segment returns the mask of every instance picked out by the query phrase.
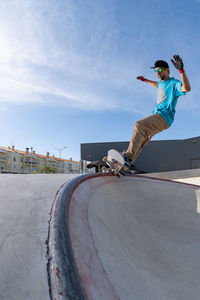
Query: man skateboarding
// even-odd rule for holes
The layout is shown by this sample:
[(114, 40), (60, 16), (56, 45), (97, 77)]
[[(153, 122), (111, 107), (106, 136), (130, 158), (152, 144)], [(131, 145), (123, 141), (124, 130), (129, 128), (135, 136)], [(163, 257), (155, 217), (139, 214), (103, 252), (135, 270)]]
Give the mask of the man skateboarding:
[(146, 117), (136, 122), (134, 126), (133, 134), (131, 139), (127, 150), (121, 153), (127, 163), (135, 164), (134, 163), (137, 157), (141, 151), (147, 144), (155, 134), (167, 129), (171, 126), (174, 120), (175, 113), (175, 109), (179, 96), (184, 95), (191, 90), (190, 83), (186, 75), (182, 59), (178, 55), (174, 55), (172, 60), (171, 60), (174, 66), (180, 73), (181, 81), (169, 76), (170, 72), (168, 63), (162, 60), (157, 60), (152, 68), (157, 74), (159, 80), (158, 82), (149, 80), (142, 76), (138, 76), (137, 79), (149, 84), (157, 88), (157, 104), (154, 110), (152, 115)]

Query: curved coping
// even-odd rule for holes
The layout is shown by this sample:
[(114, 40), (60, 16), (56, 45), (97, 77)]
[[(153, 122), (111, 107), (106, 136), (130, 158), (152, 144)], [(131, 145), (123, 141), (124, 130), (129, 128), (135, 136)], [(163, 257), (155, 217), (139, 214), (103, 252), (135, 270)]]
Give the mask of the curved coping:
[[(50, 298), (53, 300), (67, 299), (65, 300), (82, 300), (91, 299), (85, 291), (84, 278), (80, 278), (80, 271), (77, 266), (77, 263), (74, 256), (74, 252), (72, 246), (72, 241), (70, 225), (70, 207), (73, 201), (73, 194), (81, 184), (89, 179), (93, 179), (97, 177), (105, 178), (108, 177), (117, 179), (109, 174), (87, 174), (72, 179), (66, 182), (58, 191), (55, 197), (52, 208), (49, 225), (49, 231), (47, 243), (47, 254), (48, 262), (47, 266), (49, 285)], [(96, 292), (96, 285), (98, 281), (95, 281), (93, 287)], [(89, 282), (85, 285), (91, 287), (91, 283)], [(114, 297), (106, 299), (119, 299)], [(101, 267), (99, 261), (96, 264)], [(108, 282), (108, 290), (111, 289)], [(102, 299), (102, 290), (100, 299)], [(89, 279), (85, 278), (86, 282)], [(91, 252), (93, 252), (92, 248)]]
[[(88, 200), (90, 191), (104, 182), (119, 180), (118, 178), (108, 174), (97, 173), (95, 174), (88, 174), (77, 177), (70, 180), (65, 183), (56, 194), (52, 208), (49, 226), (49, 231), (47, 245), (47, 253), (48, 263), (47, 267), (49, 279), (49, 284), (50, 298), (53, 300), (59, 300), (63, 299), (70, 300), (98, 300), (102, 299), (119, 300), (119, 299), (107, 276), (99, 259), (93, 241), (88, 222)], [(168, 181), (177, 184), (189, 185), (198, 188), (199, 186), (150, 177), (133, 175), (136, 177), (145, 178), (149, 180)], [(94, 182), (90, 179), (100, 178)]]

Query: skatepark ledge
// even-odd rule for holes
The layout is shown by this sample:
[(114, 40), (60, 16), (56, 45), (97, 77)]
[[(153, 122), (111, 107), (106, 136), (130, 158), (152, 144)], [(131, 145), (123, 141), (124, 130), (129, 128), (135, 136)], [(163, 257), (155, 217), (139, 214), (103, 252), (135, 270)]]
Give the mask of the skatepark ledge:
[[(47, 253), (50, 297), (54, 300), (64, 299), (69, 300), (98, 300), (102, 299), (113, 300), (146, 299), (145, 294), (152, 300), (156, 297), (168, 300), (167, 295), (173, 295), (173, 299), (196, 299), (200, 294), (200, 288), (196, 286), (200, 271), (199, 265), (194, 268), (194, 260), (199, 261), (200, 257), (199, 252), (200, 242), (196, 240), (200, 230), (199, 200), (200, 196), (199, 186), (173, 182), (169, 180), (148, 177), (139, 175), (127, 176), (120, 178), (107, 174), (98, 173), (76, 177), (66, 182), (57, 193), (52, 208), (49, 226), (48, 247)], [(172, 265), (178, 260), (177, 269), (175, 263), (173, 269), (179, 280), (176, 285), (173, 280), (168, 280), (171, 293), (164, 283), (166, 279), (172, 272), (169, 268), (163, 269), (163, 264)], [(181, 243), (189, 248), (191, 238), (193, 258), (187, 256), (189, 251), (184, 250), (178, 259), (174, 252), (178, 244), (182, 247)], [(183, 266), (184, 259), (190, 259), (187, 265)], [(181, 293), (179, 284), (184, 284)], [(190, 279), (186, 276), (187, 267)], [(189, 235), (185, 234), (183, 230), (187, 230)], [(157, 251), (157, 258), (153, 256)], [(169, 254), (175, 257), (170, 259)], [(128, 277), (123, 282), (123, 277)], [(178, 242), (180, 235), (182, 240)], [(193, 283), (189, 282), (193, 278)], [(159, 279), (158, 274), (162, 275)]]

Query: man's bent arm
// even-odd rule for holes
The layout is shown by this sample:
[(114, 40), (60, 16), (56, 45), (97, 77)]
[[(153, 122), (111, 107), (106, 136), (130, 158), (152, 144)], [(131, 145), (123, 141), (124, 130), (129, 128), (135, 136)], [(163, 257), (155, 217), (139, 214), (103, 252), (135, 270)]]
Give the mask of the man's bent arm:
[(181, 90), (183, 92), (187, 92), (191, 91), (191, 88), (189, 80), (185, 72), (184, 72), (182, 73), (181, 74), (181, 79), (182, 83)]
[(172, 58), (171, 60), (175, 68), (180, 72), (182, 81), (181, 91), (184, 92), (189, 92), (191, 89), (190, 83), (185, 73), (184, 66), (183, 62), (179, 55), (175, 55), (173, 56), (174, 60)]

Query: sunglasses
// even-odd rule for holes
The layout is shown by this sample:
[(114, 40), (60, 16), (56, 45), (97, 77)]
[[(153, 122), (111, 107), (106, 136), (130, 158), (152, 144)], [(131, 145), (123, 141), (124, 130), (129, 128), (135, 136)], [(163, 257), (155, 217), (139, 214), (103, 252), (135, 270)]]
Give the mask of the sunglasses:
[(155, 68), (154, 70), (155, 72), (159, 72), (160, 73), (164, 71), (164, 68)]

